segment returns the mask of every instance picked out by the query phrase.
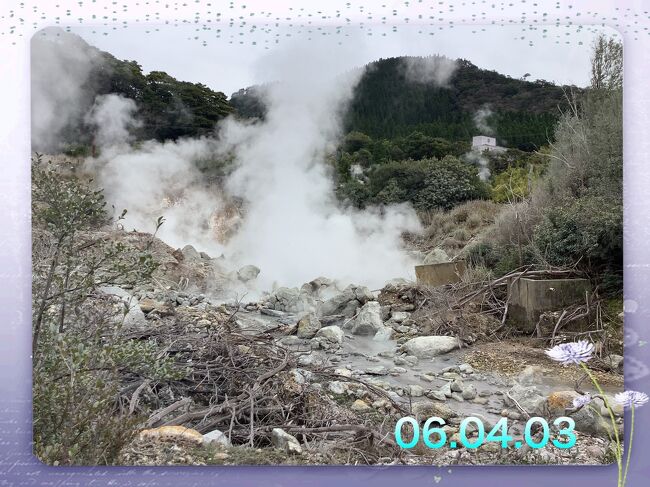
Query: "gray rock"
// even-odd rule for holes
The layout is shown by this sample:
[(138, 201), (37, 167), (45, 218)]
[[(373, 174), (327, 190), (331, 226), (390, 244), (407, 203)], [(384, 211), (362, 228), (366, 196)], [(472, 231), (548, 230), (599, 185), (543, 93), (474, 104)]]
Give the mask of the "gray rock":
[(463, 391), (464, 387), (464, 386), (463, 382), (457, 379), (453, 381), (452, 381), (450, 385), (450, 388), (452, 392), (457, 392), (459, 393)]
[(195, 261), (197, 260), (201, 260), (201, 256), (199, 252), (191, 245), (186, 245), (181, 251), (182, 256), (183, 255), (184, 260), (191, 260)]
[[(119, 300), (119, 313), (114, 315), (114, 323), (118, 326), (122, 325), (125, 331), (142, 332), (148, 330), (151, 326), (147, 320), (145, 314), (142, 310), (137, 299), (127, 291), (117, 286), (103, 286), (98, 289), (103, 293), (113, 296)], [(126, 309), (126, 314), (123, 313)]]
[(409, 395), (412, 397), (420, 397), (424, 395), (424, 390), (421, 386), (417, 385), (409, 385)]
[(446, 421), (457, 416), (457, 414), (454, 410), (447, 406), (438, 402), (424, 401), (425, 402), (420, 402), (413, 405), (412, 410), (415, 416), (422, 419), (427, 419), (431, 417), (440, 417)]
[(528, 365), (518, 376), (517, 381), (522, 385), (527, 386), (541, 384), (544, 379), (544, 371), (541, 366), (533, 365)]
[(354, 319), (350, 322), (348, 327), (354, 335), (373, 335), (384, 328), (381, 318), (381, 313), (380, 304), (375, 301), (368, 301), (363, 306)]
[(339, 381), (333, 381), (328, 383), (328, 390), (334, 394), (338, 395), (342, 395), (346, 393), (348, 389), (348, 387), (346, 383)]
[(477, 396), (477, 392), (476, 387), (470, 384), (464, 387), (461, 393), (463, 399), (468, 400), (472, 400), (476, 398)]
[(425, 392), (425, 396), (428, 398), (433, 399), (440, 401), (446, 401), (447, 398), (442, 392), (438, 391), (429, 390)]
[(222, 432), (218, 430), (214, 430), (210, 432), (203, 435), (203, 445), (214, 445), (224, 447), (230, 447), (231, 444), (227, 436)]
[(464, 399), (460, 393), (456, 392), (452, 392), (451, 399), (453, 399), (459, 402), (464, 402)]
[(611, 370), (619, 373), (623, 373), (624, 357), (620, 355), (615, 354), (611, 354), (603, 359), (605, 363)]
[(391, 314), (391, 307), (387, 305), (383, 306), (381, 306), (381, 315), (382, 321), (386, 321), (390, 318)]
[(259, 310), (261, 314), (278, 318), (281, 318), (286, 316), (286, 314), (282, 311), (277, 310), (269, 308), (262, 308)]
[(235, 316), (235, 323), (240, 330), (246, 332), (263, 332), (276, 326), (275, 324), (268, 321), (260, 318), (254, 314), (240, 313)]
[(309, 313), (299, 320), (297, 330), (297, 337), (307, 339), (315, 336), (319, 329), (321, 329), (321, 324), (318, 318), (313, 313)]
[(391, 376), (392, 375), (400, 375), (407, 372), (407, 368), (406, 370), (405, 368), (396, 366), (396, 367), (391, 368), (389, 372)]
[(379, 365), (381, 366), (375, 366), (365, 369), (365, 373), (371, 375), (388, 375), (388, 369), (384, 366)]
[(459, 371), (466, 374), (472, 374), (474, 373), (474, 369), (473, 368), (470, 364), (466, 363), (462, 363), (464, 364), (459, 365)]
[(425, 358), (432, 358), (451, 351), (459, 347), (458, 339), (447, 336), (423, 336), (408, 340), (403, 346), (403, 348), (408, 354), (413, 355), (420, 359)]
[(311, 311), (315, 306), (315, 302), (313, 298), (306, 293), (302, 293), (296, 288), (291, 288), (281, 287), (269, 296), (269, 302), (272, 308), (276, 310), (292, 313), (297, 313), (307, 311)]
[(281, 449), (288, 453), (294, 454), (298, 454), (302, 453), (302, 449), (297, 439), (282, 429), (280, 428), (274, 428), (272, 431), (271, 438), (272, 444), (276, 447)]
[(444, 384), (443, 384), (439, 390), (439, 392), (445, 396), (445, 397), (449, 398), (452, 396), (451, 383), (452, 382), (448, 382)]
[(390, 340), (392, 336), (393, 331), (391, 328), (382, 326), (375, 334), (373, 338), (374, 342), (375, 341), (385, 342)]
[[(534, 386), (523, 386), (519, 384), (515, 384), (508, 392), (509, 396), (513, 398), (528, 414), (533, 415), (542, 414), (546, 402), (546, 398), (540, 394), (539, 390)], [(512, 400), (506, 396), (504, 398), (504, 402), (509, 405), (516, 406)]]
[(331, 343), (341, 344), (344, 338), (344, 334), (340, 327), (332, 325), (320, 328), (316, 334), (316, 337), (321, 337), (325, 339)]
[(237, 273), (238, 279), (243, 282), (247, 282), (256, 279), (260, 272), (259, 268), (253, 265), (246, 265), (239, 269)]
[(348, 286), (345, 290), (322, 303), (319, 308), (318, 311), (319, 316), (328, 316), (342, 314), (350, 319), (355, 313), (352, 309), (356, 310), (359, 304), (356, 298), (353, 287)]
[(366, 286), (359, 286), (354, 289), (354, 294), (356, 299), (363, 305), (370, 301), (374, 301), (375, 297)]
[(410, 313), (401, 311), (395, 311), (391, 313), (391, 320), (397, 323), (401, 323), (409, 319), (410, 315)]
[(451, 260), (447, 253), (440, 247), (435, 248), (426, 255), (422, 263), (426, 265), (429, 264), (437, 264), (449, 262)]

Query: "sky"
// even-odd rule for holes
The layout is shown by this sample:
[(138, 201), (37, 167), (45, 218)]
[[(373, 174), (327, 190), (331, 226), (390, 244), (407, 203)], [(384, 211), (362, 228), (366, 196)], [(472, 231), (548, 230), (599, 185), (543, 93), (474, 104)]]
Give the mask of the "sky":
[[(573, 24), (565, 25), (439, 25), (428, 23), (354, 23), (350, 24), (269, 22), (239, 20), (231, 23), (180, 23), (136, 25), (130, 24), (127, 28), (86, 25), (72, 27), (71, 31), (80, 35), (89, 43), (122, 59), (135, 60), (143, 66), (144, 71), (161, 70), (181, 80), (202, 83), (229, 96), (240, 88), (275, 80), (282, 77), (273, 67), (298, 46), (306, 53), (301, 62), (309, 62), (309, 49), (316, 48), (330, 52), (327, 62), (333, 73), (342, 72), (381, 58), (405, 55), (423, 56), (437, 54), (469, 60), (481, 68), (494, 70), (517, 78), (530, 73), (529, 80), (542, 79), (556, 83), (586, 86), (589, 82), (590, 51), (593, 40), (603, 28)], [(605, 28), (606, 35), (615, 35), (615, 31)]]

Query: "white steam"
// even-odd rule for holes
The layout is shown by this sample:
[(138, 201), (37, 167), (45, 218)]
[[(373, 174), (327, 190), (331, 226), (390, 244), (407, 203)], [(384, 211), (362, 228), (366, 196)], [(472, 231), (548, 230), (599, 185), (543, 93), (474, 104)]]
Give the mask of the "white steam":
[(457, 67), (457, 62), (443, 56), (437, 56), (419, 57), (408, 57), (404, 59), (405, 74), (407, 79), (412, 82), (426, 84), (432, 84), (442, 87), (447, 86)]
[(483, 135), (491, 136), (495, 135), (495, 130), (489, 122), (489, 119), (493, 114), (492, 110), (487, 106), (484, 106), (478, 110), (474, 113), (473, 120), (476, 127), (480, 134)]
[[(270, 84), (262, 95), (268, 111), (264, 120), (251, 123), (229, 118), (220, 125), (217, 137), (161, 143), (150, 141), (133, 148), (125, 144), (129, 126), (133, 126), (133, 107), (121, 97), (109, 96), (98, 99), (90, 117), (97, 125), (101, 156), (88, 161), (117, 211), (128, 208), (124, 228), (151, 231), (156, 218), (161, 215), (167, 219), (158, 234), (168, 244), (180, 247), (190, 243), (216, 257), (223, 252), (232, 268), (252, 263), (262, 269), (258, 279), (258, 290), (270, 290), (274, 285), (297, 286), (321, 275), (347, 283), (363, 284), (375, 288), (396, 277), (412, 278), (414, 262), (402, 248), (402, 233), (420, 231), (420, 223), (413, 209), (408, 204), (361, 211), (341, 207), (334, 194), (333, 179), (325, 157), (335, 148), (340, 136), (341, 115), (362, 73), (358, 70), (335, 78), (326, 54), (312, 49), (285, 53), (263, 69), (276, 69), (279, 82)], [(195, 164), (198, 159), (234, 157), (235, 168), (221, 191), (217, 186), (207, 187)], [(228, 240), (219, 242), (214, 234), (213, 221), (228, 218), (228, 201), (243, 200), (243, 217)]]
[(70, 121), (82, 118), (87, 108), (93, 102), (92, 98), (88, 99), (88, 92), (85, 88), (90, 72), (102, 60), (97, 49), (89, 47), (80, 37), (64, 32), (61, 28), (45, 28), (35, 34), (31, 42), (31, 116), (33, 149), (41, 151), (57, 151), (60, 137)]
[(487, 158), (480, 152), (476, 151), (471, 151), (463, 155), (463, 159), (467, 162), (474, 165), (478, 166), (478, 173), (479, 177), (482, 181), (486, 181), (490, 178), (491, 174), (489, 167), (489, 162)]
[(132, 139), (131, 130), (140, 124), (134, 119), (134, 115), (137, 109), (136, 103), (131, 99), (115, 94), (97, 96), (94, 105), (85, 117), (86, 123), (95, 127), (95, 143), (101, 147), (112, 147), (122, 145), (127, 143)]
[(221, 140), (225, 148), (233, 150), (239, 165), (228, 182), (228, 190), (247, 201), (246, 216), (240, 229), (228, 246), (231, 255), (241, 263), (253, 263), (262, 267), (262, 284), (267, 287), (276, 282), (283, 285), (295, 285), (322, 275), (348, 282), (362, 283), (375, 287), (394, 277), (410, 277), (414, 265), (401, 249), (401, 232), (419, 230), (419, 222), (412, 208), (405, 206), (388, 207), (382, 214), (377, 210), (362, 212), (341, 209), (337, 204), (325, 155), (334, 148), (340, 133), (341, 114), (363, 72), (359, 69), (337, 78), (326, 68), (330, 63), (326, 54), (309, 51), (288, 52), (272, 64), (284, 75), (283, 82), (267, 86), (264, 102), (268, 109), (265, 121), (247, 125), (230, 118), (222, 127)]

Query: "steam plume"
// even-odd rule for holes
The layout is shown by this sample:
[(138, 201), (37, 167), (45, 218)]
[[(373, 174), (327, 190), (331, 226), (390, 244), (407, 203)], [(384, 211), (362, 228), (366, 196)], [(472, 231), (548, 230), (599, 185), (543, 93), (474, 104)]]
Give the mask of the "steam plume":
[(405, 70), (405, 74), (408, 80), (412, 82), (426, 84), (434, 84), (442, 87), (447, 86), (457, 67), (456, 61), (447, 58), (443, 56), (429, 56), (427, 57), (408, 57), (404, 59)]

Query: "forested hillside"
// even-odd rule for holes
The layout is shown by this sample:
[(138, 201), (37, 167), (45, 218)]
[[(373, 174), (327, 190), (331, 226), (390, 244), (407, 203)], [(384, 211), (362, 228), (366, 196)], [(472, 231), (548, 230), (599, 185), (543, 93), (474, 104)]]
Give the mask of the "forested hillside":
[(82, 83), (77, 91), (83, 95), (74, 99), (74, 107), (70, 107), (70, 101), (55, 94), (49, 99), (58, 101), (51, 107), (54, 115), (66, 120), (58, 136), (57, 147), (39, 147), (40, 150), (65, 150), (70, 153), (88, 153), (93, 142), (94, 128), (87, 120), (86, 116), (90, 111), (97, 96), (112, 93), (132, 99), (137, 103), (138, 125), (132, 129), (137, 140), (155, 139), (160, 140), (199, 136), (211, 132), (218, 121), (233, 111), (224, 94), (213, 90), (203, 84), (180, 81), (162, 71), (153, 71), (148, 74), (143, 73), (141, 65), (134, 61), (123, 61), (86, 43), (81, 37), (55, 30), (42, 37), (36, 36), (32, 43), (32, 92), (65, 92), (71, 88), (59, 86), (67, 82), (52, 83), (52, 73), (48, 68), (55, 65), (70, 75), (70, 81)]
[[(426, 62), (429, 58), (416, 58), (400, 57), (379, 60), (368, 65), (357, 87), (346, 117), (346, 132), (358, 131), (375, 138), (392, 138), (406, 136), (414, 132), (451, 141), (466, 141), (478, 133), (475, 118), (477, 111), (483, 109), (487, 112), (483, 123), (489, 125), (501, 145), (529, 150), (546, 144), (559, 114), (558, 107), (567, 105), (563, 88), (541, 80), (531, 82), (512, 78), (493, 71), (481, 69), (467, 60), (457, 60), (455, 69), (447, 83), (419, 82), (410, 78), (404, 63), (412, 60)], [(232, 95), (231, 103), (243, 117), (263, 117), (263, 107), (255, 95), (255, 89), (248, 88)]]

